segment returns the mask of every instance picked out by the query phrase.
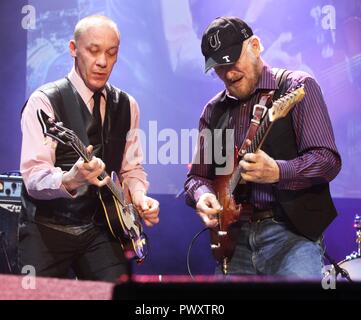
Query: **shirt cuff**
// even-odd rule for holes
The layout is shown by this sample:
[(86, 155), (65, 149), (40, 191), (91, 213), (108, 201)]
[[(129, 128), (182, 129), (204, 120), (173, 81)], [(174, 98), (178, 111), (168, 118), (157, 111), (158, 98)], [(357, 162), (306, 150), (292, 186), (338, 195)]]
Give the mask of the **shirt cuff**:
[[(84, 188), (82, 187), (79, 188), (71, 191), (68, 191), (64, 185), (65, 184), (61, 184), (59, 190), (62, 194), (62, 197), (67, 198), (71, 198), (69, 199), (76, 198), (80, 195), (84, 193)], [(62, 176), (64, 173), (66, 172), (62, 172)]]
[(295, 178), (297, 174), (296, 171), (296, 170), (291, 161), (280, 160), (276, 160), (276, 162), (279, 167), (279, 182), (283, 182), (291, 180)]
[(201, 186), (195, 190), (194, 195), (194, 199), (196, 203), (197, 203), (200, 197), (205, 193), (210, 193), (215, 194), (215, 191), (206, 185), (203, 185)]
[(132, 194), (138, 191), (143, 191), (146, 196), (147, 192), (147, 187), (144, 185), (145, 184), (137, 179), (130, 179), (130, 181), (128, 181), (128, 186), (127, 184), (130, 194)]

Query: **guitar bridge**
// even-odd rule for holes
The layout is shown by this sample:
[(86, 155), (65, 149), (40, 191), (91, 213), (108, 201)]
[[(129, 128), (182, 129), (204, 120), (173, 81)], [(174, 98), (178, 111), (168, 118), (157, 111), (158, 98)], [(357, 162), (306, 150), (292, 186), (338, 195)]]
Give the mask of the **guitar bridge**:
[(226, 231), (219, 231), (217, 232), (218, 236), (225, 236), (229, 233)]

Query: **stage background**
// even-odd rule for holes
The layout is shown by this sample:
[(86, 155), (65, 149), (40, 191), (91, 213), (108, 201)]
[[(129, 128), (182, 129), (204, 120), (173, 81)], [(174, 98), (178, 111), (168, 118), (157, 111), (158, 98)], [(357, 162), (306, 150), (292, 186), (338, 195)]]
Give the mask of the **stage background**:
[[(355, 214), (360, 213), (361, 201), (361, 110), (360, 106), (361, 78), (361, 0), (331, 1), (262, 0), (258, 1), (217, 0), (155, 0), (151, 1), (129, 0), (65, 0), (60, 2), (40, 0), (35, 1), (3, 0), (0, 5), (1, 72), (0, 85), (0, 172), (17, 171), (19, 166), (21, 137), (20, 122), (20, 109), (32, 91), (44, 83), (63, 77), (70, 70), (72, 63), (67, 47), (76, 20), (90, 14), (106, 14), (116, 21), (122, 34), (122, 38), (118, 61), (111, 78), (111, 82), (134, 96), (141, 107), (141, 127), (148, 138), (143, 142), (146, 162), (145, 167), (149, 175), (151, 193), (162, 201), (161, 224), (149, 232), (152, 245), (152, 256), (139, 272), (166, 273), (185, 273), (185, 250), (193, 235), (202, 227), (192, 210), (184, 205), (184, 198), (175, 199), (174, 195), (181, 191), (191, 157), (191, 143), (188, 157), (181, 158), (180, 145), (178, 138), (178, 158), (171, 158), (168, 164), (151, 155), (152, 150), (166, 153), (173, 138), (181, 135), (181, 129), (197, 129), (199, 116), (206, 102), (222, 88), (221, 82), (211, 75), (205, 75), (203, 71), (203, 58), (200, 51), (200, 38), (203, 30), (212, 19), (220, 15), (237, 15), (249, 22), (255, 33), (261, 37), (265, 50), (262, 57), (272, 66), (304, 70), (315, 76), (322, 88), (332, 121), (337, 144), (343, 160), (342, 171), (330, 186), (340, 215), (326, 232), (326, 244), (335, 259), (340, 260), (356, 248), (354, 231), (352, 225)], [(211, 272), (208, 239), (204, 238), (196, 245), (194, 253), (199, 273)], [(160, 131), (166, 128), (174, 130), (172, 136), (162, 135)], [(154, 127), (153, 121), (157, 121), (156, 135), (150, 138)]]

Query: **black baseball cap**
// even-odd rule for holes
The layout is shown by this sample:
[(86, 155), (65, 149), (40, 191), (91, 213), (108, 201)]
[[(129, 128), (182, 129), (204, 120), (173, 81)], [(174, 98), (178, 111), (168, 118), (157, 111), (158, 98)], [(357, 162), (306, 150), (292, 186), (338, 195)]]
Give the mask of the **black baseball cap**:
[(218, 65), (232, 64), (236, 62), (241, 54), (243, 42), (254, 34), (252, 30), (244, 21), (236, 17), (230, 16), (221, 16), (212, 21), (203, 34), (201, 46), (202, 52), (205, 58), (205, 72)]

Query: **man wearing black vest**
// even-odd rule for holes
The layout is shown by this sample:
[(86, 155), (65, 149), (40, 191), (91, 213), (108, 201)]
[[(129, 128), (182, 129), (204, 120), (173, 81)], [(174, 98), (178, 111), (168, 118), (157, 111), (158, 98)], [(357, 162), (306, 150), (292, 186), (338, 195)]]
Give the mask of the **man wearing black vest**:
[[(261, 58), (262, 47), (259, 39), (245, 22), (235, 17), (217, 17), (207, 28), (202, 37), (202, 52), (205, 57), (206, 72), (212, 68), (225, 85), (225, 90), (218, 94), (207, 103), (200, 118), (199, 131), (218, 129), (233, 129), (234, 144), (239, 147), (244, 143), (253, 115), (253, 106), (260, 103), (261, 94), (273, 92), (274, 99), (302, 85), (306, 93), (304, 98), (296, 104), (287, 116), (275, 122), (261, 149), (254, 153), (246, 153), (239, 163), (241, 170), (241, 181), (246, 181), (235, 189), (234, 198), (246, 208), (241, 214), (239, 221), (234, 224), (235, 239), (236, 245), (227, 267), (227, 274), (290, 276), (304, 278), (321, 278), (323, 264), (322, 233), (337, 215), (329, 191), (329, 182), (336, 177), (341, 167), (341, 160), (335, 144), (333, 132), (327, 109), (319, 86), (311, 76), (304, 72), (271, 69)], [(194, 206), (206, 226), (215, 228), (219, 222), (218, 217), (222, 212), (213, 183), (217, 173), (224, 174), (233, 173), (222, 171), (225, 167), (215, 161), (217, 154), (212, 155), (211, 160), (207, 162), (205, 153), (212, 147), (215, 154), (218, 150), (228, 150), (227, 137), (220, 142), (222, 149), (217, 147), (216, 133), (210, 145), (205, 138), (200, 139), (196, 157), (185, 184), (188, 204)], [(246, 146), (251, 143), (247, 139)]]
[[(139, 109), (135, 99), (107, 82), (117, 58), (120, 41), (120, 34), (115, 23), (105, 16), (89, 16), (79, 21), (75, 27), (74, 38), (69, 44), (70, 52), (74, 60), (74, 66), (66, 78), (42, 86), (31, 95), (23, 111), (21, 124), (23, 133), (21, 160), (21, 169), (25, 187), (22, 194), (23, 206), (19, 231), (19, 257), (20, 269), (27, 265), (33, 266), (37, 276), (56, 277), (68, 277), (71, 269), (78, 279), (114, 281), (122, 274), (128, 272), (126, 259), (119, 243), (108, 232), (97, 191), (107, 183), (108, 179), (100, 181), (97, 177), (105, 170), (109, 173), (114, 170), (129, 188), (133, 203), (137, 208), (147, 226), (151, 226), (159, 222), (159, 203), (146, 195), (148, 184), (142, 165), (142, 153), (136, 130), (139, 126)], [(72, 129), (95, 156), (86, 164), (70, 147), (50, 141), (44, 144), (44, 138), (36, 113), (39, 108), (63, 123), (65, 127)]]

